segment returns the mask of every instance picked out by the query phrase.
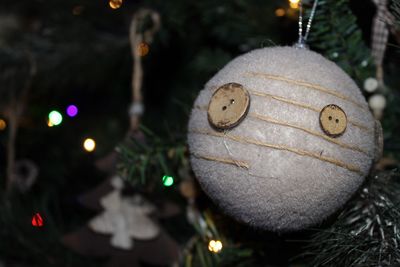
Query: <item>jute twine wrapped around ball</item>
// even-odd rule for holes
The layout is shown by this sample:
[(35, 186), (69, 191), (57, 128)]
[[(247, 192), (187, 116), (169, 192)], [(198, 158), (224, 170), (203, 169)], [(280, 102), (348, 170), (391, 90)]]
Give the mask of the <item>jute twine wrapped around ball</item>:
[(204, 191), (226, 212), (239, 220), (255, 227), (279, 232), (298, 230), (320, 222), (343, 205), (359, 187), (381, 151), (382, 132), (379, 123), (375, 121), (362, 94), (353, 80), (336, 65), (315, 52), (289, 47), (274, 47), (255, 50), (231, 61), (208, 82), (195, 101), (188, 127), (188, 137), (192, 168)]

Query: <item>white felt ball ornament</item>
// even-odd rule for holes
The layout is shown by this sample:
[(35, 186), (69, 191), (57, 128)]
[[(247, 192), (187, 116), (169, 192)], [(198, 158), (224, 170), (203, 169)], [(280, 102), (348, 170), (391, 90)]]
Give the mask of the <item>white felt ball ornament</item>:
[(374, 95), (370, 97), (368, 101), (370, 106), (373, 111), (375, 117), (379, 119), (382, 117), (383, 111), (385, 109), (386, 105), (386, 99), (383, 95), (379, 94), (374, 94)]
[(282, 232), (302, 229), (320, 222), (343, 205), (359, 187), (368, 173), (376, 156), (379, 130), (366, 102), (354, 81), (332, 62), (312, 51), (290, 47), (275, 47), (254, 50), (231, 61), (208, 82), (195, 101), (188, 127), (188, 141), (191, 154), (191, 163), (195, 174), (205, 192), (226, 212), (239, 220), (255, 227)]
[(369, 92), (370, 93), (371, 93), (377, 90), (379, 85), (377, 79), (371, 77), (367, 78), (364, 82), (364, 87), (365, 91)]

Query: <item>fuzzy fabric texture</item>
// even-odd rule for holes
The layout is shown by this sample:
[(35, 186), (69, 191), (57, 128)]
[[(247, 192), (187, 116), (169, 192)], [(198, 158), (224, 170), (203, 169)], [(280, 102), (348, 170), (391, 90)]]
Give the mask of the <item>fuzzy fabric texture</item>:
[[(359, 187), (371, 168), (376, 148), (374, 133), (375, 121), (361, 92), (353, 80), (336, 65), (319, 54), (305, 49), (296, 49), (292, 47), (274, 47), (254, 50), (231, 61), (208, 82), (195, 101), (188, 125), (188, 142), (191, 154), (191, 163), (195, 174), (205, 192), (228, 214), (243, 222), (258, 228), (281, 232), (299, 230), (320, 222), (343, 205)], [(232, 82), (241, 84), (250, 93), (250, 107), (248, 113), (241, 123), (234, 128), (221, 132), (211, 127), (207, 117), (207, 108), (213, 93), (220, 86)], [(347, 116), (347, 128), (343, 135), (333, 138), (326, 135), (321, 128), (319, 121), (319, 113), (327, 104), (335, 104), (342, 108)]]

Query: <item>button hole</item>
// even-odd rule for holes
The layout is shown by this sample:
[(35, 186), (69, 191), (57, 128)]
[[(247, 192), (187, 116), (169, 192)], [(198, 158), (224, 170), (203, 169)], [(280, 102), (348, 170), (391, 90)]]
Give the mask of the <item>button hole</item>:
[(328, 119), (331, 120), (332, 120), (332, 116), (329, 116)]
[(233, 99), (231, 99), (230, 102), (232, 104), (234, 104), (235, 100)]
[(224, 111), (228, 108), (225, 106), (223, 106), (222, 109)]
[(336, 119), (335, 122), (338, 123), (339, 123), (339, 119)]

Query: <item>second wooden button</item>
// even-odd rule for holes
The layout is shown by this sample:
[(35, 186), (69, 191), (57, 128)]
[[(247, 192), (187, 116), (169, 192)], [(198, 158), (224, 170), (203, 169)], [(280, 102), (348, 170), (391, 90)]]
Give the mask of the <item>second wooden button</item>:
[(347, 125), (347, 117), (344, 111), (338, 106), (334, 104), (329, 104), (322, 109), (320, 113), (320, 118), (319, 116), (320, 124), (322, 129), (325, 133), (326, 134), (331, 137), (337, 137), (341, 135), (345, 132)]
[(218, 88), (214, 93), (210, 101), (208, 108), (208, 119), (210, 124), (214, 127), (221, 130), (225, 129), (229, 129), (235, 127), (243, 120), (246, 115), (250, 105), (250, 98), (248, 92), (243, 87), (243, 86), (237, 83), (228, 83)]

